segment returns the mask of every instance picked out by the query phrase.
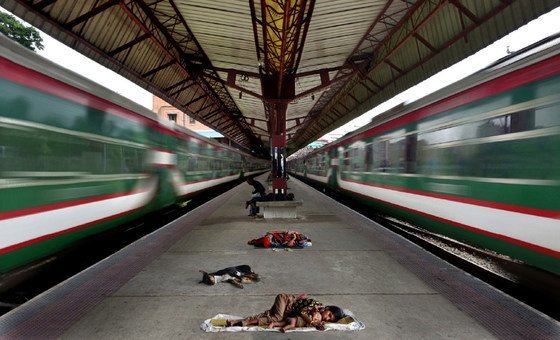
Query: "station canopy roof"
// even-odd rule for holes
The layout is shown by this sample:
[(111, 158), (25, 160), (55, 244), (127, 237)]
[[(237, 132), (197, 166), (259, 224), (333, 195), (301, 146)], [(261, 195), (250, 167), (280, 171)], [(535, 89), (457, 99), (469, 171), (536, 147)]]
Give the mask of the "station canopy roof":
[(289, 0), (1, 0), (0, 5), (59, 40), (143, 87), (245, 147), (268, 152), (271, 134), (270, 109), (278, 103), (285, 103), (285, 132), (289, 154), (399, 93), (481, 49), (519, 27), (560, 5), (559, 0)]

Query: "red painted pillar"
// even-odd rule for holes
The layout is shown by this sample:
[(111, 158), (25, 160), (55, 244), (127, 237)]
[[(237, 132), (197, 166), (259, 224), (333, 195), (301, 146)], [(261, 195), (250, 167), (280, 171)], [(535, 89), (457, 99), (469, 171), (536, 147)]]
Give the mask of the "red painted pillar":
[(284, 75), (280, 78), (279, 75), (266, 75), (261, 78), (263, 89), (263, 96), (265, 99), (265, 109), (268, 114), (268, 126), (271, 138), (272, 174), (272, 182), (273, 192), (275, 195), (275, 199), (282, 200), (286, 199), (287, 194), (286, 171), (285, 167), (286, 157), (286, 114), (289, 102), (295, 97), (295, 77), (292, 75)]
[(271, 123), (271, 144), (272, 166), (272, 186), (275, 197), (281, 200), (286, 198), (287, 193), (286, 172), (285, 166), (286, 154), (286, 120), (287, 102), (283, 100), (279, 100), (271, 105), (270, 115), (269, 119)]

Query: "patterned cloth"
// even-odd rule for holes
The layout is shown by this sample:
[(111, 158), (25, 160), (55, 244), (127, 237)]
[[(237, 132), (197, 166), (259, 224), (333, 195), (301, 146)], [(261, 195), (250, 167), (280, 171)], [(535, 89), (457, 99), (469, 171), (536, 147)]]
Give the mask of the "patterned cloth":
[(294, 231), (269, 231), (263, 237), (251, 240), (247, 244), (259, 247), (271, 248), (283, 247), (304, 248), (312, 245), (311, 240), (306, 236), (298, 232)]
[[(206, 332), (280, 332), (278, 327), (271, 329), (267, 327), (255, 326), (243, 327), (245, 326), (238, 326), (226, 327), (227, 320), (234, 320), (241, 319), (243, 317), (229, 314), (216, 314), (213, 318), (205, 320), (201, 325), (201, 329)], [(358, 331), (364, 329), (365, 327), (364, 323), (356, 319), (350, 310), (344, 310), (344, 314), (348, 315), (336, 323), (325, 323), (325, 331), (332, 331), (336, 330), (341, 331)], [(315, 327), (299, 327), (293, 330), (289, 330), (288, 332), (319, 332)]]
[(304, 313), (310, 315), (312, 312), (317, 311), (321, 311), (321, 310), (323, 306), (320, 302), (311, 298), (298, 298), (293, 304), (292, 311), (292, 315), (296, 315)]

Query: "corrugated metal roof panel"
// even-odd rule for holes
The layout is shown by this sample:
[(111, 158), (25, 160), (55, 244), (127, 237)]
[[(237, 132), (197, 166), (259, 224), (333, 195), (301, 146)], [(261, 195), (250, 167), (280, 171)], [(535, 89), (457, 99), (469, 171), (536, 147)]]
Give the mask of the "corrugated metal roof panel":
[[(259, 73), (257, 48), (264, 49), (261, 6), (275, 0), (254, 0), (255, 22), (251, 16), (251, 1), (233, 0), (166, 0), (151, 2), (140, 0), (129, 2), (55, 0), (51, 3), (16, 0), (0, 0), (4, 7), (70, 46), (148, 89), (172, 104), (194, 115), (204, 123), (229, 133), (232, 138), (246, 141), (254, 137), (268, 143), (267, 118), (262, 99), (246, 92), (239, 96), (242, 88), (261, 97), (261, 78), (252, 76)], [(293, 147), (302, 146), (372, 108), (383, 101), (484, 47), (523, 24), (560, 5), (560, 0), (525, 1), (477, 0), (444, 1), (360, 0), (307, 0), (307, 10), (313, 11), (305, 40), (297, 73), (316, 72), (296, 79), (296, 94), (308, 93), (290, 102), (287, 112), (287, 127)], [(328, 73), (328, 80), (320, 77)]]

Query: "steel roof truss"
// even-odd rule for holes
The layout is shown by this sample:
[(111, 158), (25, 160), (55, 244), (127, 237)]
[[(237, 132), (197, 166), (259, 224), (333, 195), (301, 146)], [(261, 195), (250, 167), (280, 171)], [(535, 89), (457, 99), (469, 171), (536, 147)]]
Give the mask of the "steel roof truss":
[(459, 9), (460, 12), (464, 15), (468, 17), (471, 21), (475, 23), (479, 23), (479, 18), (474, 14), (467, 8), (462, 4), (456, 0), (449, 0), (449, 2)]
[(93, 8), (93, 9), (86, 13), (62, 25), (69, 30), (78, 25), (85, 22), (91, 18), (118, 4), (122, 0), (111, 0), (99, 6)]
[(203, 112), (209, 108), (212, 108), (214, 105), (212, 99), (207, 96), (205, 96), (199, 107), (197, 111), (197, 114), (203, 117), (206, 117), (206, 115), (208, 112), (205, 113)]
[(165, 69), (168, 67), (173, 65), (176, 64), (176, 61), (174, 60), (169, 61), (165, 63), (163, 63), (167, 58), (165, 55), (163, 58), (162, 56), (162, 61), (159, 66), (143, 74), (142, 75), (143, 78), (148, 78), (153, 79), (153, 75), (154, 77), (156, 73)]
[[(364, 54), (364, 51), (369, 48), (373, 48), (377, 42), (382, 40), (381, 36), (387, 36), (391, 26), (390, 22), (386, 19), (392, 16), (389, 11), (394, 0), (388, 0), (382, 10), (366, 32), (354, 50), (346, 60), (345, 65), (355, 65), (355, 60), (364, 60), (373, 59), (375, 55), (373, 52), (368, 52), (368, 54)], [(310, 119), (306, 119), (302, 127), (310, 126), (308, 125), (316, 119), (311, 119), (318, 116), (319, 111), (327, 110), (334, 105), (330, 103), (333, 98), (336, 97), (343, 84), (340, 82), (329, 90), (321, 94), (321, 95), (311, 110), (309, 115)], [(386, 28), (377, 32), (372, 33), (377, 26), (382, 22)], [(368, 43), (366, 47), (361, 47), (365, 41)], [(397, 9), (395, 13), (400, 13), (401, 9)], [(365, 73), (360, 72), (360, 74), (365, 75)], [(316, 112), (312, 116), (311, 112)], [(381, 87), (374, 83), (379, 88)]]
[(320, 91), (326, 88), (331, 86), (336, 83), (348, 78), (349, 77), (355, 74), (354, 73), (351, 69), (351, 71), (340, 75), (336, 75), (338, 76), (332, 80), (328, 79), (328, 73), (326, 77), (324, 77), (324, 74), (321, 74), (321, 84), (317, 86), (300, 93), (295, 96), (294, 100), (298, 100), (299, 99), (304, 98), (312, 94)]
[[(189, 84), (184, 84), (177, 90), (173, 92), (171, 92), (168, 94), (172, 97), (178, 97), (178, 95), (184, 92), (184, 91), (197, 84), (196, 82), (192, 82)], [(185, 82), (189, 81), (191, 79), (185, 79)]]
[[(262, 70), (262, 59), (261, 54), (264, 54), (264, 48), (260, 45), (258, 37), (259, 37), (258, 31), (258, 27), (262, 25), (262, 21), (257, 18), (256, 13), (255, 7), (254, 0), (249, 0), (251, 15), (252, 26), (256, 52), (257, 54), (257, 58), (259, 65), (259, 72), (263, 71)], [(263, 1), (265, 0), (260, 0)]]
[[(201, 51), (199, 46), (172, 0), (170, 2), (175, 12), (174, 16), (167, 15), (156, 9), (159, 2), (149, 3), (139, 0), (120, 5), (125, 7), (127, 12), (144, 31), (152, 33), (152, 39), (155, 39), (162, 50), (167, 51), (169, 56), (177, 62), (189, 77), (193, 77), (199, 84), (203, 90), (207, 95), (224, 113), (231, 112), (231, 110), (239, 111), (227, 91), (220, 82), (209, 80), (201, 76), (204, 69), (211, 67), (210, 63)], [(189, 37), (179, 34), (174, 28), (180, 24), (188, 33)], [(193, 63), (192, 59), (192, 55), (201, 55), (196, 61), (203, 61), (202, 65)], [(192, 42), (197, 46), (199, 50), (194, 50), (185, 43)], [(243, 130), (241, 126), (234, 121), (231, 122), (239, 127), (239, 133), (249, 133)], [(195, 52), (190, 56), (185, 52), (189, 50)], [(164, 16), (165, 20), (160, 21), (158, 15)], [(187, 110), (189, 104), (182, 104)], [(226, 100), (229, 105), (225, 105), (222, 99)], [(177, 41), (175, 38), (178, 35), (180, 37)], [(211, 70), (208, 72), (215, 72)]]
[(34, 5), (34, 8), (38, 8), (36, 9), (41, 10), (50, 5), (56, 2), (58, 0), (42, 0), (44, 1), (40, 1)]
[[(216, 114), (221, 111), (219, 110), (221, 109), (216, 109), (214, 110), (209, 112), (205, 114), (204, 113), (204, 118), (209, 121), (211, 120), (211, 118), (218, 116), (218, 117), (220, 116)], [(201, 112), (208, 108), (208, 106), (206, 107), (200, 109)]]
[[(133, 47), (133, 46), (150, 38), (152, 34), (146, 33), (142, 35), (138, 35), (135, 39), (108, 52), (107, 54), (112, 57), (119, 53), (129, 49)], [(124, 59), (123, 62), (124, 64)]]
[[(296, 40), (297, 54), (294, 67), (294, 72), (298, 69), (305, 43), (305, 41), (311, 20), (311, 19), (315, 5), (315, 0), (310, 0), (310, 2), (308, 10), (305, 16), (305, 18), (303, 18), (303, 31), (301, 35), (301, 42), (299, 43), (299, 47), (297, 47), (297, 42)], [(305, 9), (305, 6), (302, 8)]]
[[(416, 23), (413, 23), (413, 27), (408, 29), (405, 35), (401, 37), (391, 44), (388, 40), (382, 44), (375, 50), (379, 51), (383, 50), (386, 51), (384, 57), (380, 58), (378, 63), (369, 71), (369, 75), (383, 63), (391, 65), (391, 69), (400, 70), (399, 75), (394, 75), (389, 83), (378, 86), (382, 89), (389, 84), (394, 82), (398, 79), (425, 63), (443, 50), (457, 41), (467, 36), (472, 31), (511, 4), (511, 1), (502, 1), (495, 7), (482, 17), (476, 17), (476, 20), (472, 20), (472, 24), (467, 26), (460, 32), (440, 46), (430, 48), (430, 53), (421, 58), (416, 62), (403, 69), (396, 69), (389, 60), (390, 56), (396, 53), (408, 39), (415, 39), (421, 41), (418, 37), (418, 30), (425, 25), (430, 20), (435, 17), (436, 13), (442, 10), (446, 3), (439, 3), (433, 8), (428, 13), (423, 19)], [(311, 130), (317, 131), (318, 124), (305, 131), (312, 134)], [(348, 111), (350, 110), (342, 102), (337, 103), (342, 106)], [(394, 28), (399, 29), (403, 27), (404, 24)], [(409, 17), (413, 14), (412, 11), (405, 17)], [(433, 5), (429, 0), (426, 5)], [(368, 80), (374, 83), (372, 79), (368, 77)], [(463, 14), (465, 13), (459, 9), (460, 13)], [(329, 109), (333, 110), (333, 106)], [(415, 4), (420, 5), (420, 2)], [(395, 35), (392, 32), (391, 36)]]
[[(166, 92), (167, 92), (188, 82), (192, 80), (189, 78), (183, 78), (178, 82), (164, 89), (162, 89)], [(191, 84), (195, 84), (195, 82), (193, 80)]]
[[(262, 146), (262, 138), (268, 137), (272, 145), (284, 145), (289, 137), (290, 148), (304, 145), (324, 132), (325, 127), (339, 126), (368, 109), (459, 58), (463, 54), (475, 51), (517, 24), (523, 23), (559, 4), (560, 0), (544, 0), (527, 4), (521, 0), (497, 0), (482, 2), (471, 0), (369, 0), (368, 5), (357, 0), (347, 2), (306, 0), (264, 0), (243, 2), (228, 0), (215, 4), (210, 1), (162, 0), (91, 0), (74, 2), (67, 0), (0, 0), (35, 25), (53, 33), (60, 40), (156, 93), (172, 104), (239, 143), (250, 142)], [(256, 56), (251, 50), (251, 34), (254, 41), (258, 66), (242, 61)], [(242, 83), (237, 75), (259, 79), (261, 87), (255, 90), (256, 81)], [(496, 16), (509, 6), (513, 9), (506, 11), (512, 18)], [(237, 101), (237, 91), (250, 95)], [(257, 100), (262, 101), (264, 112), (255, 107)], [(305, 72), (297, 73), (300, 62), (305, 64)], [(213, 62), (224, 68), (215, 68)]]
[[(229, 87), (237, 90), (250, 95), (260, 100), (261, 100), (263, 99), (262, 95), (259, 94), (249, 90), (243, 87), (236, 85), (235, 82), (230, 82), (230, 74), (235, 74), (233, 73), (228, 73), (228, 79), (225, 83), (225, 85)], [(221, 78), (217, 78), (213, 75), (206, 75), (204, 76), (208, 79), (214, 80), (212, 81), (222, 82)]]
[(298, 44), (300, 40), (301, 30), (305, 10), (307, 4), (307, 0), (286, 1), (280, 0), (261, 0), (261, 6), (264, 48), (264, 54), (265, 72), (270, 75), (274, 75), (277, 82), (277, 98), (281, 98), (285, 76), (296, 72), (295, 65), (296, 55), (299, 49)]
[(437, 49), (425, 39), (417, 32), (414, 32), (413, 35), (414, 38), (428, 48), (434, 52), (437, 52)]
[[(364, 58), (359, 54), (366, 48), (359, 48), (363, 41), (381, 40), (381, 43), (377, 44), (371, 53), (372, 57), (378, 60), (374, 67), (368, 70), (369, 74), (383, 63), (388, 64), (393, 69), (398, 70), (400, 75), (396, 76), (392, 73), (393, 76), (390, 84), (407, 72), (401, 69), (388, 60), (391, 54), (395, 52), (404, 42), (402, 38), (397, 40), (393, 38), (406, 24), (418, 8), (424, 5), (428, 6), (432, 4), (430, 0), (423, 0), (415, 3), (405, 12), (401, 9), (397, 7), (394, 11), (391, 11), (391, 5), (393, 1), (388, 1), (385, 7), (376, 20), (370, 27), (370, 29), (359, 44), (354, 53), (348, 58), (348, 63), (355, 59), (360, 59)], [(439, 3), (434, 10), (427, 12), (429, 13), (424, 19), (409, 35), (410, 37), (414, 33), (433, 16), (436, 12), (440, 10), (443, 4)], [(381, 23), (390, 29), (388, 34), (386, 30), (378, 31), (371, 33), (376, 25)], [(366, 74), (362, 72), (358, 72), (360, 76), (355, 82), (363, 79)], [(377, 86), (381, 91), (386, 86), (380, 86), (370, 78), (368, 79)], [(330, 111), (334, 106), (333, 104), (326, 104), (323, 108), (327, 107)], [(330, 89), (329, 93), (338, 91), (339, 87), (335, 87)], [(398, 42), (393, 48), (387, 47), (394, 41)], [(381, 51), (388, 51), (383, 58)], [(316, 105), (326, 96), (325, 92)], [(341, 98), (343, 94), (341, 93), (334, 97)], [(374, 36), (378, 36), (385, 35), (382, 39)], [(310, 125), (311, 121), (308, 121), (306, 125)], [(316, 126), (310, 130), (317, 130)], [(332, 99), (327, 97), (329, 102)], [(347, 109), (347, 106), (341, 105)]]
[[(207, 99), (207, 95), (202, 95), (200, 96), (196, 97), (198, 98), (193, 99), (183, 105), (188, 106), (189, 106), (202, 99)], [(195, 94), (194, 92), (193, 97), (196, 96), (196, 92)]]

